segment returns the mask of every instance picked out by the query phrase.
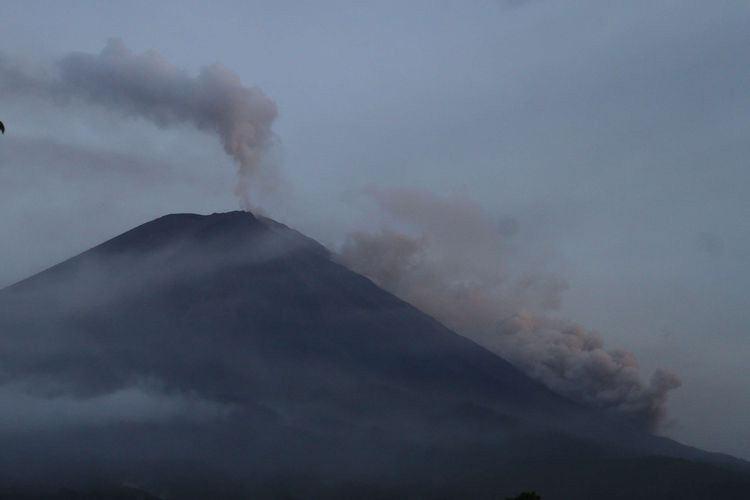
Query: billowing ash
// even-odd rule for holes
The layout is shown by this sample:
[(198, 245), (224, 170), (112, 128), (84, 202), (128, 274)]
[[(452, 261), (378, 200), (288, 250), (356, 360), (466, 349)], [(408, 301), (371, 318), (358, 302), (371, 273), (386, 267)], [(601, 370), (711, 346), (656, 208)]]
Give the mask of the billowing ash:
[[(462, 199), (444, 199), (404, 189), (389, 191), (368, 191), (384, 212), (403, 228), (399, 230), (387, 229), (374, 233), (354, 232), (341, 250), (342, 262), (444, 322), (451, 327), (499, 353), (548, 386), (575, 399), (618, 411), (652, 428), (662, 421), (667, 394), (681, 384), (676, 376), (660, 369), (647, 381), (641, 376), (635, 356), (628, 352), (605, 349), (599, 335), (554, 315), (566, 284), (561, 278), (541, 272), (514, 273), (508, 261), (504, 243), (519, 229), (513, 220), (496, 221), (486, 216), (476, 204)], [(273, 142), (272, 124), (277, 114), (276, 104), (257, 88), (245, 87), (235, 73), (219, 65), (204, 67), (195, 77), (173, 65), (154, 52), (134, 55), (120, 40), (111, 40), (99, 54), (71, 53), (61, 58), (53, 68), (33, 68), (0, 56), (0, 91), (43, 98), (64, 106), (74, 106), (82, 102), (99, 106), (124, 115), (144, 119), (162, 127), (187, 124), (219, 136), (225, 150), (239, 165), (238, 193), (246, 210), (251, 180), (264, 164), (263, 156)]]
[(386, 229), (376, 232), (356, 232), (350, 235), (340, 252), (341, 261), (456, 330), (500, 354), (549, 387), (576, 400), (616, 411), (653, 430), (663, 421), (668, 393), (680, 385), (679, 379), (667, 371), (657, 370), (648, 381), (642, 376), (635, 356), (629, 352), (606, 349), (599, 335), (554, 314), (566, 285), (563, 279), (540, 272), (515, 273), (506, 250), (508, 222), (500, 225), (481, 211), (479, 206), (464, 198), (440, 198), (415, 190), (371, 190), (365, 191), (400, 230)]
[(263, 154), (272, 143), (272, 124), (277, 114), (276, 104), (259, 89), (244, 86), (237, 74), (219, 64), (202, 68), (196, 77), (171, 64), (155, 52), (134, 55), (120, 40), (112, 39), (98, 55), (76, 52), (59, 59), (56, 67), (49, 71), (34, 71), (23, 65), (0, 57), (0, 87), (3, 91), (49, 98), (62, 105), (73, 105), (81, 101), (100, 106), (134, 117), (146, 119), (161, 127), (186, 124), (218, 135), (226, 152), (237, 162), (239, 169), (238, 195), (247, 209), (250, 178), (261, 167)]

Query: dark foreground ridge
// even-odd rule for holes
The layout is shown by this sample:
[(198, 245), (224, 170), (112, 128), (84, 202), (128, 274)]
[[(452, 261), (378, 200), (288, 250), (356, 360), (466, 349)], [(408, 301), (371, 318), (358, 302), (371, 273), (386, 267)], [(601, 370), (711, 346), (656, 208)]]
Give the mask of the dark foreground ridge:
[(544, 499), (684, 499), (743, 498), (750, 495), (750, 469), (745, 462), (691, 448), (647, 434), (609, 415), (572, 403), (528, 378), (513, 366), (340, 265), (323, 246), (281, 224), (242, 211), (204, 216), (190, 214), (168, 215), (138, 227), (0, 292), (0, 407), (13, 409), (14, 422), (0, 423), (0, 498), (92, 498), (90, 491), (102, 497), (217, 498), (508, 498), (522, 491), (538, 491)]

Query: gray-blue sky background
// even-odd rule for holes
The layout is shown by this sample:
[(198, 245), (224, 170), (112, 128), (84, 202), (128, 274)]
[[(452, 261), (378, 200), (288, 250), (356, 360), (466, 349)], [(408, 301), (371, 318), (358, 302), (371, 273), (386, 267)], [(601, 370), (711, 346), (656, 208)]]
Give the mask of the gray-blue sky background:
[[(351, 229), (378, 224), (363, 206), (351, 203), (349, 194), (369, 185), (415, 187), (441, 195), (467, 195), (499, 220), (514, 219), (526, 258), (567, 280), (569, 288), (563, 295), (562, 314), (600, 332), (609, 346), (635, 351), (645, 368), (664, 367), (679, 373), (685, 384), (671, 395), (670, 414), (678, 420), (666, 433), (689, 443), (750, 458), (750, 392), (747, 387), (750, 312), (750, 208), (747, 196), (750, 123), (750, 4), (743, 1), (536, 1), (522, 2), (225, 2), (212, 6), (194, 3), (0, 2), (0, 52), (40, 66), (74, 50), (98, 54), (109, 37), (120, 37), (134, 52), (157, 51), (172, 63), (193, 73), (216, 61), (236, 71), (246, 85), (257, 85), (279, 105), (277, 159), (289, 186), (266, 204), (270, 214), (335, 247)], [(186, 127), (163, 129), (93, 107), (59, 107), (32, 99), (0, 95), (0, 117), (9, 129), (0, 144), (0, 286), (9, 284), (133, 226), (168, 212), (212, 212), (236, 209), (235, 167), (215, 137)]]

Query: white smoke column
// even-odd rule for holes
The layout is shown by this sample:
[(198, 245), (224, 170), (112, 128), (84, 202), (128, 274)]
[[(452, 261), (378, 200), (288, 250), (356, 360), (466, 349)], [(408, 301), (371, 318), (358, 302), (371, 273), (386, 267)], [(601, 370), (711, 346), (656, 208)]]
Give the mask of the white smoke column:
[(114, 39), (109, 41), (100, 54), (72, 53), (62, 58), (54, 72), (35, 72), (0, 57), (0, 89), (5, 91), (52, 98), (56, 103), (71, 105), (80, 100), (152, 122), (161, 127), (183, 124), (190, 124), (201, 130), (215, 133), (219, 136), (225, 151), (238, 163), (239, 179), (237, 194), (241, 197), (244, 208), (248, 208), (248, 190), (251, 176), (260, 169), (262, 156), (270, 145), (273, 137), (271, 126), (277, 114), (276, 104), (259, 89), (243, 86), (237, 74), (220, 65), (205, 66), (195, 77), (169, 63), (155, 52), (134, 55), (120, 40)]
[(464, 198), (440, 198), (417, 191), (403, 189), (382, 191), (370, 189), (365, 191), (400, 230), (386, 229), (373, 233), (356, 232), (350, 235), (339, 254), (342, 262), (461, 333), (500, 354), (530, 375), (556, 391), (578, 401), (615, 411), (652, 430), (662, 422), (668, 392), (680, 385), (679, 378), (668, 372), (658, 369), (648, 382), (642, 377), (634, 354), (618, 350), (606, 350), (600, 337), (578, 325), (554, 316), (567, 283), (558, 277), (540, 272), (515, 272), (514, 262), (507, 262), (506, 239), (496, 222), (485, 215), (478, 205)]

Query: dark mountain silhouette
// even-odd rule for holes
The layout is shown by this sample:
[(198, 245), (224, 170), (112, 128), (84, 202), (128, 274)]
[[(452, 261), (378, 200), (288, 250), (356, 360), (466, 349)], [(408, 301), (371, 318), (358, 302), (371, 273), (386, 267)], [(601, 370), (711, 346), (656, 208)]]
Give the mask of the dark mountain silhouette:
[[(0, 405), (17, 408), (16, 420), (0, 427), (0, 493), (24, 491), (28, 498), (55, 498), (62, 487), (73, 498), (88, 498), (86, 491), (107, 491), (177, 498), (505, 498), (526, 490), (538, 492), (544, 498), (713, 498), (750, 495), (750, 467), (740, 460), (691, 448), (648, 434), (615, 416), (570, 402), (535, 382), (507, 362), (340, 265), (323, 246), (281, 224), (244, 212), (208, 215), (169, 215), (141, 226), (0, 292)], [(33, 418), (25, 416), (23, 408), (33, 408)]]

